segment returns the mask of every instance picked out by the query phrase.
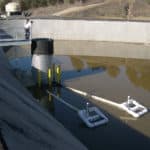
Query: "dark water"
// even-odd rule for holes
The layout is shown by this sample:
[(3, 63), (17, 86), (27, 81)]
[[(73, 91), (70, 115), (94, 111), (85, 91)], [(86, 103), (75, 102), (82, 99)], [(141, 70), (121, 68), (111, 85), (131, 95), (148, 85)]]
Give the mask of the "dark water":
[[(54, 98), (49, 96), (46, 92), (47, 86), (43, 86), (39, 89), (36, 85), (36, 75), (32, 73), (31, 62), (31, 58), (27, 58), (13, 59), (11, 63), (13, 67), (14, 74), (31, 92), (37, 99), (41, 105), (69, 130), (75, 136), (91, 150), (110, 149), (140, 149), (144, 150), (149, 149), (150, 145), (150, 115), (149, 113), (145, 115), (138, 119), (135, 119), (126, 113), (113, 107), (88, 99), (90, 101), (91, 105), (95, 105), (100, 108), (109, 119), (109, 123), (105, 125), (92, 129), (87, 128), (84, 124), (79, 118), (76, 112), (66, 106), (58, 101)], [(129, 95), (137, 100), (150, 109), (150, 60), (134, 59), (118, 58), (100, 57), (78, 56), (54, 56), (53, 61), (61, 64), (62, 72), (62, 83), (81, 90), (115, 101), (119, 103), (125, 101), (127, 96)], [(52, 91), (59, 96), (72, 105), (80, 109), (85, 107), (86, 101), (88, 100), (64, 88), (58, 87), (53, 87)], [(44, 73), (44, 80), (46, 80)]]

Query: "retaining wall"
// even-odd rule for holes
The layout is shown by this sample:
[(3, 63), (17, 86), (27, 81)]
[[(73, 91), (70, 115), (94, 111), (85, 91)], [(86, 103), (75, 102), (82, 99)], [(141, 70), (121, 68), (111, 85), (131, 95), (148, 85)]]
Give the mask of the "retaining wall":
[(49, 37), (60, 40), (80, 40), (101, 41), (106, 41), (119, 42), (140, 43), (150, 43), (150, 22), (139, 22), (119, 21), (104, 21), (84, 20), (57, 20), (53, 19), (49, 20), (44, 19), (40, 19), (38, 20), (34, 20), (33, 29), (33, 37)]
[[(115, 21), (110, 21), (98, 20), (100, 21), (92, 20), (74, 20), (54, 19), (33, 19), (34, 23), (33, 24), (32, 32), (33, 34), (32, 38), (41, 37), (52, 38), (58, 40), (80, 40), (101, 41), (122, 42), (135, 43), (150, 43), (150, 22), (143, 22)], [(24, 30), (23, 28), (24, 20), (4, 20), (6, 21), (1, 21), (0, 28), (3, 31), (15, 38), (19, 38), (23, 39), (24, 37)]]

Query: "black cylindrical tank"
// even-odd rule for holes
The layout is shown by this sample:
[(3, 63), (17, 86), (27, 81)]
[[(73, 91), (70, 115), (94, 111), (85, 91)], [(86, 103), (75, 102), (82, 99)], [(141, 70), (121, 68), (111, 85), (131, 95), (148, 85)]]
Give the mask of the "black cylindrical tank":
[(52, 49), (54, 48), (53, 45), (54, 41), (53, 43), (53, 39), (45, 38), (35, 38), (37, 39), (32, 39), (31, 48), (31, 54), (33, 55), (34, 54), (49, 55), (53, 55), (54, 50)]

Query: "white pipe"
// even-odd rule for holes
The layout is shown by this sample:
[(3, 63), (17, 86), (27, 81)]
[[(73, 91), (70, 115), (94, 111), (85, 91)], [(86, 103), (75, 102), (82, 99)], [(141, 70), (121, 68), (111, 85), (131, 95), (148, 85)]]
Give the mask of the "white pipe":
[(89, 95), (87, 93), (76, 89), (69, 87), (65, 87), (68, 89), (72, 91), (81, 95), (85, 96)]
[(127, 107), (126, 104), (130, 100), (128, 95), (128, 101), (124, 103), (121, 104), (114, 102), (111, 101), (97, 96), (88, 94), (88, 93), (72, 88), (68, 87), (65, 87), (68, 89), (79, 94), (84, 96), (88, 96), (93, 99), (107, 104), (114, 106), (120, 109), (125, 111), (131, 115), (136, 118), (141, 116), (142, 115), (143, 115), (148, 112), (148, 109), (140, 104), (134, 100), (134, 104), (137, 105), (134, 107), (141, 109), (141, 108), (143, 109), (139, 112), (137, 112), (136, 113), (135, 108), (129, 109), (128, 105)]
[(122, 109), (121, 105), (115, 102), (109, 101), (111, 100), (104, 99), (104, 98), (93, 95), (91, 95), (85, 92), (69, 87), (65, 87), (68, 89), (74, 92), (84, 96), (88, 96), (88, 95), (93, 99), (101, 102), (106, 103), (110, 105), (112, 105), (121, 109)]
[(93, 95), (91, 95), (91, 99), (92, 98), (98, 101), (109, 104), (110, 105), (112, 105), (116, 107), (121, 108), (120, 104), (119, 104), (115, 102), (109, 101), (111, 100), (104, 99), (104, 98)]

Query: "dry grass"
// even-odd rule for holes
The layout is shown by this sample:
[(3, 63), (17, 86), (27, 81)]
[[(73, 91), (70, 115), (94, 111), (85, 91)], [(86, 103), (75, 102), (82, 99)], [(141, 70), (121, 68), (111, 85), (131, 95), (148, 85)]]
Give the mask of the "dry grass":
[(81, 7), (79, 6), (84, 6), (92, 4), (101, 3), (107, 0), (87, 0), (86, 3), (83, 3), (77, 2), (73, 4), (63, 4), (51, 5), (47, 7), (42, 8), (44, 7), (34, 8), (27, 11), (31, 12), (33, 17), (38, 17), (36, 16), (43, 17), (49, 17), (53, 15), (51, 14), (55, 14), (54, 13), (62, 11), (67, 9), (70, 8), (79, 7), (77, 6)]
[[(106, 19), (110, 18), (111, 19), (126, 19), (128, 16), (128, 12), (127, 14), (125, 6), (126, 7), (128, 3), (128, 0), (109, 0), (109, 2), (101, 6), (84, 11), (75, 13), (71, 13), (65, 16), (68, 16), (66, 17), (79, 18), (97, 19), (99, 19), (106, 18)], [(150, 18), (150, 5), (144, 1), (139, 0), (135, 0), (135, 3), (133, 3), (133, 8), (131, 10), (131, 15), (130, 19), (140, 19), (149, 20)]]
[(75, 13), (71, 13), (67, 15), (67, 17), (71, 17), (84, 18), (95, 19), (99, 19), (107, 17), (107, 18), (112, 17), (125, 17), (125, 13), (122, 7), (123, 7), (122, 4), (118, 3), (118, 1), (109, 1), (109, 2), (100, 6), (90, 9), (89, 9), (85, 11)]
[(79, 6), (83, 6), (83, 7), (90, 4), (101, 3), (106, 2), (106, 3), (100, 6), (95, 7), (84, 10), (73, 12), (75, 11), (65, 14), (60, 15), (63, 17), (71, 18), (98, 19), (126, 19), (129, 17), (129, 13), (127, 12), (126, 7), (128, 5), (132, 5), (131, 9), (130, 10), (130, 19), (136, 20), (150, 20), (150, 3), (147, 2), (147, 0), (130, 0), (130, 2), (129, 4), (129, 0), (87, 0), (87, 2), (83, 4), (77, 2), (74, 4), (65, 4), (53, 6), (51, 6), (44, 8), (40, 8), (32, 10), (32, 16), (43, 16), (48, 17), (55, 13), (69, 8), (76, 7), (76, 9), (78, 9), (77, 7)]

